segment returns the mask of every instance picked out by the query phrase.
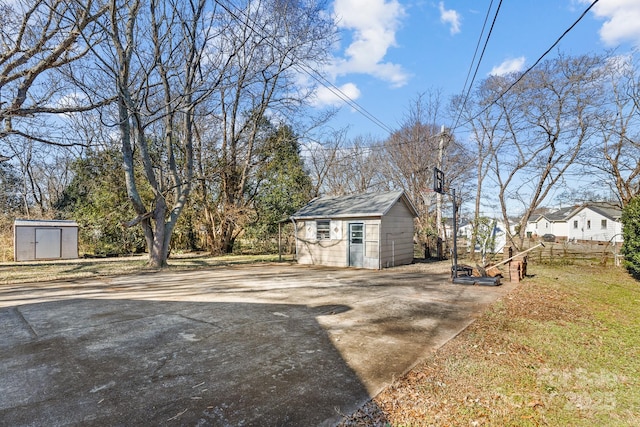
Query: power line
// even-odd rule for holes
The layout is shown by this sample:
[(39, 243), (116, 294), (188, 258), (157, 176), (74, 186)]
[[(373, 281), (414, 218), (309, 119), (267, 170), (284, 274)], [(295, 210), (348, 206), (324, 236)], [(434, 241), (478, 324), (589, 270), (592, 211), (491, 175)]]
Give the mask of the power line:
[(392, 129), (346, 94), (339, 88), (329, 81), (318, 72), (311, 68), (310, 72), (305, 65), (298, 65), (302, 71), (308, 75), (330, 91), (339, 98), (375, 124), (390, 134), (394, 133)]
[[(293, 66), (308, 75), (361, 114), (366, 118), (384, 130), (391, 134), (393, 130), (383, 122), (371, 113), (365, 108), (350, 97), (334, 84), (330, 82), (319, 72), (307, 64), (301, 62)], [(220, 0), (214, 2), (224, 9), (238, 22), (249, 27), (251, 31), (262, 38), (272, 47), (280, 52), (281, 54), (288, 55), (288, 53), (283, 51), (281, 47), (272, 42), (268, 36), (262, 32), (256, 29), (257, 22), (249, 15), (235, 5), (228, 6), (223, 4)], [(237, 12), (247, 19), (242, 21), (239, 16), (230, 9), (232, 6)]]
[(471, 70), (473, 69), (473, 64), (475, 63), (475, 59), (477, 55), (479, 48), (488, 20), (493, 3), (493, 0), (491, 0), (489, 7), (487, 11), (480, 35), (479, 35), (475, 50), (472, 59), (471, 64), (470, 62), (469, 67), (461, 93), (464, 93), (471, 74)]
[[(488, 19), (493, 4), (493, 0), (491, 0), (483, 26), (470, 66), (463, 88), (462, 92), (464, 96), (459, 112), (454, 123), (453, 129), (457, 128), (460, 119), (464, 108), (468, 99), (474, 83), (487, 47), (490, 38), (498, 16), (502, 4), (502, 0), (499, 3), (494, 15), (491, 26), (487, 35), (480, 57), (478, 61), (471, 82), (467, 88), (467, 84), (478, 50)], [(464, 93), (466, 88), (466, 94)]]
[[(526, 70), (508, 87), (501, 94), (478, 113), (464, 123), (465, 124), (474, 120), (483, 114), (501, 99), (512, 89), (531, 71), (538, 65), (547, 54), (551, 52), (570, 31), (580, 22), (599, 0), (594, 0), (582, 13), (574, 23), (558, 37), (554, 43)], [(457, 129), (457, 123), (456, 126), (452, 130)]]

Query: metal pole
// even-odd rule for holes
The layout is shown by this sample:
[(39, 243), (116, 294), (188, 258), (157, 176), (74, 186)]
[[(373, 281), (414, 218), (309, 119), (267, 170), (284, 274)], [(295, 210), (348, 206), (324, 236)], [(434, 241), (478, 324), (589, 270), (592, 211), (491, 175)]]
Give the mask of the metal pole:
[(281, 220), (278, 224), (278, 253), (279, 257), (278, 258), (280, 263), (282, 261), (282, 257), (281, 240), (281, 232), (282, 224)]
[(453, 279), (457, 278), (457, 274), (458, 272), (457, 268), (458, 264), (457, 243), (457, 204), (456, 200), (455, 189), (451, 189), (453, 202), (453, 254), (454, 268)]
[[(446, 242), (446, 227), (443, 226), (442, 209), (443, 195), (440, 193), (436, 193), (436, 226), (438, 238), (443, 242)], [(442, 171), (442, 167), (444, 152), (444, 148), (445, 128), (442, 124), (438, 148), (437, 168)], [(444, 255), (441, 250), (440, 250), (442, 246), (438, 245), (438, 254), (437, 254), (440, 259), (444, 259)]]

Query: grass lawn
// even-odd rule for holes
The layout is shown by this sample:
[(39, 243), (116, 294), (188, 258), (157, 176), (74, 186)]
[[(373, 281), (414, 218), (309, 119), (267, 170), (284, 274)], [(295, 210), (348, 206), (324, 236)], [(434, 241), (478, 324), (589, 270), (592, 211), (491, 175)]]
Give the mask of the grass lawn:
[(345, 426), (604, 426), (640, 426), (640, 283), (634, 280), (622, 269), (580, 265), (558, 266), (529, 265), (529, 273), (534, 274), (507, 296), (498, 302), (466, 330), (377, 396), (357, 413), (342, 421)]
[[(147, 266), (148, 256), (140, 256), (109, 258), (99, 258), (45, 261), (0, 263), (0, 284), (39, 282), (55, 280), (70, 280), (89, 277), (109, 276), (125, 274), (151, 272), (159, 270)], [(211, 267), (262, 262), (275, 262), (279, 259), (278, 255), (230, 255), (214, 257), (207, 255), (188, 254), (184, 255), (177, 254), (171, 257), (168, 261), (169, 266), (166, 270), (175, 271)], [(292, 260), (292, 255), (284, 255), (282, 260)]]

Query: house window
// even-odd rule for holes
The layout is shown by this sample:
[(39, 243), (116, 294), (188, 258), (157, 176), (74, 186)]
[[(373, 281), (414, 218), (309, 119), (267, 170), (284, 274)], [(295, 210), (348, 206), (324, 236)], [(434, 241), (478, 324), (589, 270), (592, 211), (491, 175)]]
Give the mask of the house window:
[(602, 219), (601, 222), (601, 229), (607, 229), (607, 221), (606, 219)]
[(323, 220), (321, 221), (317, 221), (316, 224), (316, 239), (319, 240), (329, 240), (330, 238), (330, 221), (328, 220)]
[(574, 229), (578, 229), (578, 222), (579, 221), (575, 220), (573, 222), (573, 227)]
[(587, 229), (591, 229), (591, 221), (589, 220), (587, 220), (587, 223), (586, 227)]

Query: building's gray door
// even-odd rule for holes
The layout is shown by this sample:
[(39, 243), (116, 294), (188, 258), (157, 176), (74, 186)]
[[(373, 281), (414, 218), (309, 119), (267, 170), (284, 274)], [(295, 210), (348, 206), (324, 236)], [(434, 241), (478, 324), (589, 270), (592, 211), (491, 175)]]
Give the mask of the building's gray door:
[(364, 223), (349, 223), (349, 266), (358, 267), (363, 267), (364, 251)]
[(50, 259), (61, 258), (61, 228), (36, 228), (35, 233), (35, 259)]

